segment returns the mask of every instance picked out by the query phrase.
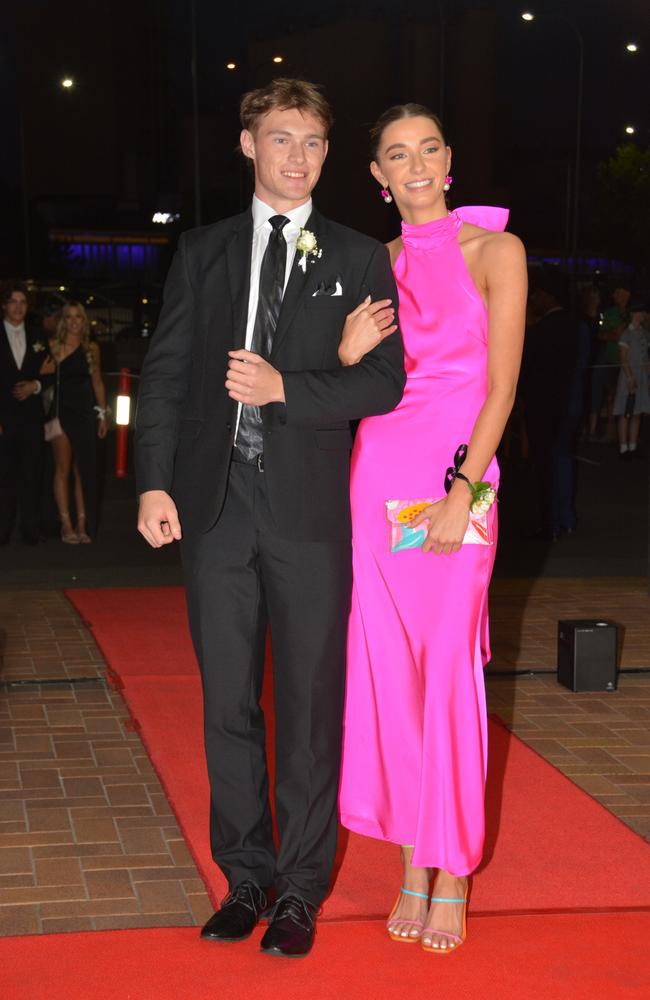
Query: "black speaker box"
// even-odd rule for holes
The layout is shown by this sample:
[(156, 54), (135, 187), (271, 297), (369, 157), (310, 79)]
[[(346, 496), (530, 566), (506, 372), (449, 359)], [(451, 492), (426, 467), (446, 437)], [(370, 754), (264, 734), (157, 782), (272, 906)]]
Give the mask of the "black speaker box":
[(609, 621), (594, 619), (592, 620), (562, 620), (558, 622), (558, 682), (573, 691), (615, 691), (617, 686), (617, 626)]

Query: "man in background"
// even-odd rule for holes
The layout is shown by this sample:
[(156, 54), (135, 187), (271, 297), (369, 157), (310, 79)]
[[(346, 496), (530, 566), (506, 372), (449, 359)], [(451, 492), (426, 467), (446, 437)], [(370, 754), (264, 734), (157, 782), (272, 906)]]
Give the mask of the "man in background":
[(44, 413), (40, 395), (42, 387), (52, 381), (53, 364), (48, 357), (47, 340), (40, 330), (31, 328), (27, 320), (28, 308), (28, 294), (26, 286), (19, 282), (9, 282), (1, 296), (3, 322), (0, 331), (0, 545), (9, 543), (17, 516), (19, 521), (21, 537), (24, 544), (33, 545), (39, 541), (40, 513), (40, 493), (44, 447)]
[(603, 313), (602, 322), (598, 335), (598, 347), (596, 352), (592, 382), (592, 395), (590, 411), (589, 435), (592, 440), (596, 437), (600, 413), (605, 402), (607, 410), (607, 421), (603, 441), (615, 441), (615, 424), (613, 412), (614, 396), (618, 380), (620, 360), (618, 342), (627, 325), (627, 311), (631, 293), (630, 284), (626, 279), (619, 279), (614, 284), (611, 294), (612, 305)]
[(545, 268), (530, 276), (530, 303), (532, 315), (538, 318), (527, 327), (520, 380), (531, 459), (534, 465), (537, 483), (539, 526), (538, 534), (542, 539), (553, 540), (576, 529), (576, 516), (574, 502), (574, 464), (573, 447), (580, 409), (580, 401), (574, 398), (577, 390), (576, 368), (578, 360), (578, 325), (566, 309), (566, 277), (555, 269)]

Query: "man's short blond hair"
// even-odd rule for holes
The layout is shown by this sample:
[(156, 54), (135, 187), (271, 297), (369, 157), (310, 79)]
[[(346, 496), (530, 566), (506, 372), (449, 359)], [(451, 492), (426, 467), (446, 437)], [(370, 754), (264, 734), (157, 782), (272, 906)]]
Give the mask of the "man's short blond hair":
[(271, 111), (296, 109), (314, 116), (322, 123), (326, 137), (334, 121), (332, 110), (318, 85), (305, 81), (286, 78), (276, 78), (264, 87), (246, 93), (241, 100), (240, 109), (240, 117), (242, 128), (254, 134), (260, 119)]

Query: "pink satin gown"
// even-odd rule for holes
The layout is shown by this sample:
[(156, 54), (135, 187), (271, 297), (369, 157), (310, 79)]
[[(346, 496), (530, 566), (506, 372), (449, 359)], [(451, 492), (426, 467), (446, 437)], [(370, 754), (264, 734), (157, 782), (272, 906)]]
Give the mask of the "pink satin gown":
[[(458, 876), (472, 872), (481, 860), (484, 836), (484, 795), (487, 754), (487, 731), (483, 668), (489, 657), (487, 594), (496, 546), (496, 505), (490, 509), (494, 545), (464, 545), (457, 554), (438, 555), (414, 549), (390, 553), (385, 500), (444, 496), (444, 475), (459, 445), (468, 442), (487, 393), (487, 309), (467, 269), (457, 238), (464, 221), (501, 232), (506, 226), (506, 209), (475, 207), (458, 209), (442, 219), (421, 225), (402, 224), (403, 250), (395, 264), (407, 376), (403, 400), (392, 413), (362, 420), (353, 449), (351, 485), (354, 583), (348, 645), (348, 670), (340, 808), (343, 825), (358, 833), (414, 847), (413, 865), (442, 868)], [(493, 457), (484, 478), (496, 485), (500, 471)]]

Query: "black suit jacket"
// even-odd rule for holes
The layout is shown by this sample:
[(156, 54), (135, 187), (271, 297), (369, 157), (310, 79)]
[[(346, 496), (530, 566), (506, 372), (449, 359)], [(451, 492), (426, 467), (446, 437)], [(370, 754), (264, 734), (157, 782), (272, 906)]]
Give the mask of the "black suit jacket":
[(520, 391), (523, 397), (527, 413), (534, 416), (562, 418), (568, 415), (571, 408), (571, 397), (575, 390), (575, 375), (578, 358), (578, 343), (579, 329), (576, 321), (565, 309), (554, 309), (526, 330), (520, 380)]
[(39, 370), (48, 354), (48, 346), (47, 339), (41, 330), (26, 325), (26, 350), (22, 365), (19, 369), (15, 361), (3, 322), (0, 318), (0, 425), (9, 432), (32, 428), (41, 427), (44, 421), (44, 415), (41, 394), (34, 394), (21, 402), (12, 397), (12, 390), (17, 382), (38, 379), (41, 383), (42, 390), (53, 382), (53, 376), (39, 376)]
[[(350, 420), (393, 410), (401, 398), (405, 381), (401, 333), (392, 334), (355, 366), (341, 367), (337, 352), (346, 315), (367, 296), (392, 299), (397, 307), (397, 292), (385, 246), (323, 217), (314, 209), (305, 228), (315, 233), (322, 256), (309, 261), (303, 273), (297, 251), (275, 334), (271, 362), (283, 375), (286, 403), (263, 406), (265, 473), (268, 497), (280, 535), (297, 539), (346, 540), (350, 537), (349, 480)], [(251, 211), (182, 236), (166, 282), (163, 309), (142, 371), (136, 423), (136, 462), (138, 491), (165, 490), (175, 499), (184, 529), (207, 531), (219, 518), (224, 500), (237, 411), (224, 386), (229, 350), (244, 347), (249, 293), (253, 224)], [(338, 280), (343, 290), (341, 297), (313, 293), (335, 287)]]

